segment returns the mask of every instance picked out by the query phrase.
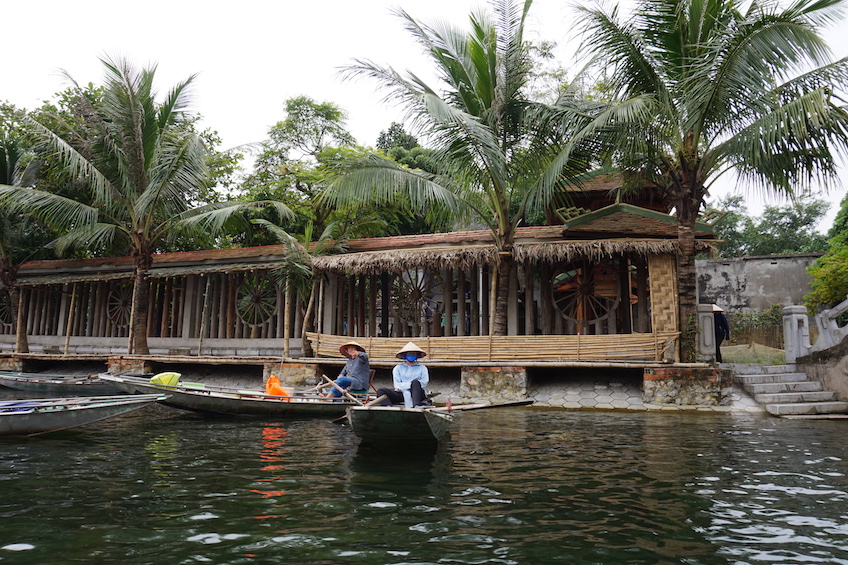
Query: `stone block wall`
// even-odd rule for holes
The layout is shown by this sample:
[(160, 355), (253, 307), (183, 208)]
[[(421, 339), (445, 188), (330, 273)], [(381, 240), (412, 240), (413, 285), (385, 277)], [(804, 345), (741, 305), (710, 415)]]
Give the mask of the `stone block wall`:
[(276, 376), (284, 386), (301, 387), (311, 387), (321, 382), (321, 370), (319, 366), (315, 364), (297, 363), (273, 363), (275, 364), (265, 364), (263, 374), (263, 382), (266, 382), (272, 376)]
[(463, 401), (480, 402), (490, 402), (495, 403), (522, 400), (527, 399), (527, 373), (525, 367), (462, 367), (459, 395)]
[(648, 368), (644, 370), (642, 399), (644, 403), (658, 405), (695, 406), (726, 406), (732, 404), (732, 393), (733, 383), (732, 372), (724, 369), (710, 368)]
[(24, 363), (22, 359), (18, 358), (0, 358), (0, 370), (5, 371), (20, 372), (24, 372)]
[(117, 357), (110, 357), (108, 361), (108, 371), (110, 374), (143, 375), (153, 373), (153, 366), (152, 362), (141, 359), (129, 359)]

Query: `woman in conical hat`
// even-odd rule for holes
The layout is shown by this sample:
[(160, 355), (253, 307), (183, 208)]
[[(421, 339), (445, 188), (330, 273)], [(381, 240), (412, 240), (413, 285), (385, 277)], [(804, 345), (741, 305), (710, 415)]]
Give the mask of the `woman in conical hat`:
[(400, 359), (405, 359), (406, 354), (417, 353), (418, 358), (424, 357), (426, 356), (426, 352), (410, 341), (402, 348), (397, 352), (396, 357)]
[[(354, 341), (348, 341), (340, 346), (340, 352), (347, 360), (344, 367), (335, 381), (338, 386), (345, 390), (349, 389), (354, 391), (367, 389), (370, 375), (370, 364), (368, 356), (363, 346)], [(332, 387), (328, 396), (341, 397), (342, 393), (338, 388)]]
[(425, 392), (427, 386), (429, 382), (429, 373), (427, 367), (417, 361), (426, 355), (426, 352), (411, 341), (397, 352), (396, 356), (404, 361), (393, 368), (393, 379), (394, 389), (382, 388), (377, 391), (378, 396), (386, 395), (387, 399), (382, 403), (385, 405), (404, 405), (409, 408), (430, 405)]

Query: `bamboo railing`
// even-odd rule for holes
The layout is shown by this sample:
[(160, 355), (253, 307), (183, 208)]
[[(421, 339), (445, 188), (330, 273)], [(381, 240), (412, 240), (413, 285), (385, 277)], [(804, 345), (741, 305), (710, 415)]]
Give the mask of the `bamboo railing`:
[[(667, 362), (672, 360), (675, 345), (680, 332), (659, 332), (606, 335), (542, 335), (518, 336), (418, 337), (410, 340), (418, 346), (425, 350), (429, 361), (535, 361), (578, 362)], [(318, 357), (340, 357), (339, 349), (341, 345), (351, 340), (361, 344), (372, 359), (390, 359), (411, 339), (404, 338), (353, 337), (308, 332), (307, 337)]]

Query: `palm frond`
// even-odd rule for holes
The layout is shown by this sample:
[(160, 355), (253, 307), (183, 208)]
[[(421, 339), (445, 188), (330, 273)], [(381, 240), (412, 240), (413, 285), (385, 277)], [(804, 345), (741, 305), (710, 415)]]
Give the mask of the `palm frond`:
[(170, 225), (178, 225), (188, 227), (198, 226), (213, 233), (220, 233), (229, 222), (236, 221), (247, 223), (244, 213), (249, 212), (260, 212), (270, 208), (281, 218), (291, 218), (295, 215), (288, 206), (278, 201), (256, 201), (254, 202), (221, 202), (195, 208), (188, 210), (161, 225), (157, 232), (167, 230)]
[(121, 227), (112, 223), (88, 223), (67, 231), (54, 241), (52, 245), (59, 256), (76, 249), (88, 249), (109, 248), (118, 238), (129, 241), (129, 237)]
[(52, 226), (59, 228), (64, 228), (97, 222), (100, 216), (98, 209), (56, 194), (29, 188), (0, 185), (0, 203), (11, 212), (20, 213), (27, 213)]
[(114, 201), (121, 198), (121, 194), (103, 174), (91, 162), (68, 143), (48, 128), (27, 115), (25, 121), (30, 131), (55, 152), (69, 174), (78, 179), (85, 181), (91, 188), (97, 202), (102, 203), (106, 208), (111, 207)]

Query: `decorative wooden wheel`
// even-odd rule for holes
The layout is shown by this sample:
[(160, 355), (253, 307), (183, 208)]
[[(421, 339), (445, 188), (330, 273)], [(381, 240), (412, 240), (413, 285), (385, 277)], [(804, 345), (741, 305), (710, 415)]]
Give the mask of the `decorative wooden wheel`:
[(270, 320), (277, 310), (277, 293), (275, 285), (269, 279), (253, 275), (247, 275), (239, 287), (237, 298), (237, 312), (242, 321), (249, 326), (259, 326)]
[(606, 318), (615, 313), (621, 297), (617, 262), (610, 260), (597, 263), (584, 260), (573, 262), (567, 265), (554, 276), (552, 288), (554, 300), (563, 317), (579, 325), (595, 323)]
[(107, 299), (107, 314), (112, 323), (118, 327), (125, 327), (129, 325), (130, 315), (132, 306), (133, 282), (121, 282), (119, 283), (113, 283)]
[(392, 292), (392, 301), (398, 317), (411, 323), (422, 321), (422, 317), (432, 316), (433, 310), (432, 300), (436, 281), (432, 275), (420, 269), (415, 269), (406, 271), (394, 278)]
[(14, 319), (12, 307), (11, 298), (7, 290), (0, 290), (0, 325), (5, 326), (12, 326), (14, 323)]

